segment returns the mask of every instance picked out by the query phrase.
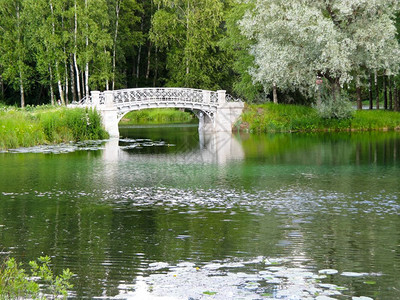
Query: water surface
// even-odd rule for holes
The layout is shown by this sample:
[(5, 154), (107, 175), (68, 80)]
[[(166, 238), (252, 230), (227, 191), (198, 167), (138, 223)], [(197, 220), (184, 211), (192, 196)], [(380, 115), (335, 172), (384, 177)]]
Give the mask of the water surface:
[(339, 299), (364, 296), (376, 299), (396, 299), (400, 293), (400, 202), (399, 198), (400, 152), (400, 133), (299, 134), (253, 135), (199, 134), (195, 125), (163, 126), (121, 127), (121, 139), (86, 145), (66, 145), (55, 149), (22, 149), (0, 154), (0, 249), (2, 258), (12, 256), (25, 263), (42, 255), (51, 255), (56, 273), (67, 266), (76, 274), (72, 298), (139, 298), (168, 296), (173, 299), (265, 299), (269, 298), (292, 299), (312, 299), (324, 295)]

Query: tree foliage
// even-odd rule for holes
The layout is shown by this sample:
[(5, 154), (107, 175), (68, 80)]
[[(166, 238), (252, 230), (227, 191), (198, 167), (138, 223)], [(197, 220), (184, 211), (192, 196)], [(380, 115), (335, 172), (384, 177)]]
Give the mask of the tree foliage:
[(315, 78), (320, 75), (331, 90), (331, 97), (336, 98), (343, 86), (361, 100), (370, 77), (377, 78), (373, 93), (379, 98), (385, 96), (378, 90), (387, 75), (396, 88), (399, 84), (398, 67), (400, 63), (399, 34), (399, 4), (397, 0), (326, 0), (322, 1), (300, 0), (98, 0), (0, 0), (0, 95), (4, 102), (26, 104), (55, 103), (58, 98), (65, 103), (83, 98), (92, 89), (101, 90), (148, 86), (177, 86), (210, 89), (224, 89), (248, 101), (264, 102), (273, 96), (294, 93), (291, 102), (301, 102), (298, 92), (310, 98), (315, 97)]
[(314, 93), (316, 76), (322, 76), (331, 84), (333, 98), (339, 88), (354, 81), (357, 76), (364, 76), (367, 71), (384, 70), (389, 73), (394, 73), (398, 71), (400, 48), (396, 39), (395, 14), (399, 7), (398, 1), (394, 0), (371, 1), (367, 0), (334, 0), (318, 1), (304, 0), (300, 1), (294, 0), (289, 1), (275, 0), (266, 1), (253, 0), (253, 9), (249, 10), (240, 24), (243, 32), (254, 43), (251, 47), (251, 53), (255, 59), (255, 66), (251, 70), (254, 81), (263, 84), (264, 88), (268, 90), (275, 84), (282, 90), (298, 89), (310, 95)]

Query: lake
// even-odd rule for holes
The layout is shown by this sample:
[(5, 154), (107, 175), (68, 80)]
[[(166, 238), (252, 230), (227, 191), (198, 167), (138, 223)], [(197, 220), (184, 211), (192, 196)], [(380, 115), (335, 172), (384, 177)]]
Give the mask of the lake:
[(120, 127), (120, 140), (17, 149), (0, 155), (0, 258), (11, 256), (24, 264), (43, 255), (52, 256), (52, 266), (57, 274), (67, 267), (75, 274), (70, 298), (103, 299), (330, 299), (369, 299), (398, 299), (400, 291), (400, 132), (250, 135), (246, 134), (199, 134), (196, 125), (172, 125)]

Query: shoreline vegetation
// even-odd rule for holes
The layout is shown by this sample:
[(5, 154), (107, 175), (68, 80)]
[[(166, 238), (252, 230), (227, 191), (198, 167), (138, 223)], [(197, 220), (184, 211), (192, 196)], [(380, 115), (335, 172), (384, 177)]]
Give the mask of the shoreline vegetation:
[(386, 110), (355, 110), (351, 118), (341, 119), (329, 118), (331, 119), (325, 119), (319, 116), (317, 110), (311, 107), (298, 105), (264, 103), (266, 104), (251, 104), (246, 106), (239, 120), (235, 125), (235, 130), (253, 133), (315, 132), (332, 132), (355, 131), (379, 131), (400, 130), (400, 113)]
[(72, 141), (95, 140), (108, 138), (108, 134), (102, 127), (100, 115), (95, 111), (88, 109), (74, 108), (76, 109), (70, 109), (63, 107), (43, 106), (20, 108), (4, 106), (0, 108), (0, 150), (5, 150), (15, 148), (49, 144), (63, 143)]
[(177, 109), (169, 108), (165, 108), (163, 109), (148, 109), (136, 111), (132, 111), (128, 113), (124, 116), (120, 122), (121, 125), (146, 124), (161, 124), (184, 123), (189, 123), (196, 122), (197, 118), (191, 113)]
[[(34, 107), (18, 108), (4, 106), (0, 107), (0, 150), (4, 150), (21, 147), (27, 147), (39, 145), (63, 143), (72, 141), (95, 140), (105, 139), (109, 136), (102, 127), (100, 115), (94, 110), (78, 108), (72, 109), (45, 105)], [(354, 111), (353, 116), (347, 119), (325, 119), (320, 117), (316, 109), (307, 106), (269, 103), (263, 104), (250, 104), (246, 106), (239, 120), (234, 127), (234, 131), (258, 133), (323, 132), (370, 131), (381, 131), (400, 130), (400, 113), (386, 110), (362, 110)], [(195, 116), (191, 113), (175, 109), (147, 109), (147, 110), (129, 112), (121, 121), (120, 125), (148, 124), (193, 123), (197, 121)]]

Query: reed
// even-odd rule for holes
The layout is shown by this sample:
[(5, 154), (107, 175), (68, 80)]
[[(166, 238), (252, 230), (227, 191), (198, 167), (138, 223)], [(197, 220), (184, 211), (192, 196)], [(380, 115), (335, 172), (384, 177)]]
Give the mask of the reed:
[(47, 107), (43, 107), (20, 109), (13, 107), (8, 107), (2, 106), (0, 109), (0, 149), (6, 149), (22, 147), (26, 147), (43, 144), (50, 144), (64, 142), (106, 138), (108, 135), (101, 126), (101, 120), (99, 115), (96, 111), (85, 109), (74, 109)]

